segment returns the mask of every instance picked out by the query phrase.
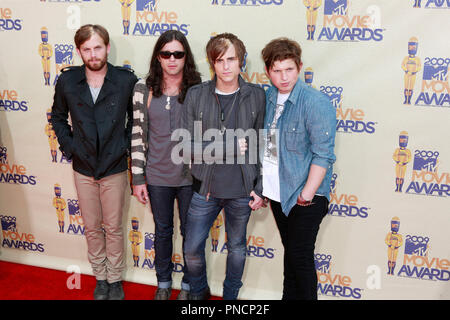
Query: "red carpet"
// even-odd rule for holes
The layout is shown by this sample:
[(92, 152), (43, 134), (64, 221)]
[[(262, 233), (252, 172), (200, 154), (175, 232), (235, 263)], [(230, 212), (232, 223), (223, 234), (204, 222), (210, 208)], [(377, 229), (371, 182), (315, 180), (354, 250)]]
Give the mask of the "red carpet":
[[(71, 274), (62, 271), (26, 265), (0, 261), (0, 300), (92, 300), (96, 282), (95, 277), (87, 275), (81, 274), (81, 289), (68, 289), (66, 283)], [(156, 287), (147, 285), (124, 281), (123, 286), (126, 300), (153, 300), (154, 294)], [(171, 300), (176, 299), (179, 290), (172, 290)], [(211, 300), (219, 300), (219, 297), (212, 297)]]
[[(163, 314), (165, 319), (236, 319), (279, 319), (294, 314), (305, 314), (317, 312), (317, 308), (326, 304), (327, 308), (320, 308), (320, 315), (327, 317), (335, 317), (339, 313), (345, 314), (350, 307), (353, 313), (358, 312), (364, 313), (370, 308), (372, 315), (381, 319), (385, 316), (386, 310), (401, 310), (403, 318), (414, 319), (417, 314), (416, 306), (421, 310), (432, 310), (438, 312), (446, 310), (446, 301), (434, 301), (439, 304), (429, 302), (425, 305), (420, 305), (419, 301), (367, 301), (321, 301), (317, 302), (309, 301), (238, 301), (234, 302), (224, 301), (219, 296), (210, 299), (222, 301), (192, 302), (145, 302), (145, 300), (152, 300), (156, 287), (130, 282), (123, 282), (126, 299), (132, 301), (112, 305), (107, 303), (104, 308), (98, 308), (96, 304), (81, 300), (91, 300), (96, 282), (94, 276), (81, 275), (81, 289), (69, 290), (66, 285), (67, 280), (70, 274), (62, 271), (0, 261), (0, 310), (14, 310), (14, 314), (26, 315), (35, 318), (36, 314), (44, 312), (48, 318), (54, 317), (59, 319), (74, 316), (77, 320), (88, 311), (90, 317), (97, 316), (104, 318), (110, 315), (115, 318), (121, 315), (123, 310), (129, 317), (132, 310), (133, 319), (141, 316), (146, 317), (154, 315)], [(192, 313), (194, 307), (211, 308), (217, 308), (214, 317)], [(179, 290), (173, 290), (171, 300), (175, 300)], [(227, 305), (233, 305), (233, 311), (226, 312)], [(187, 306), (192, 310), (185, 314)]]

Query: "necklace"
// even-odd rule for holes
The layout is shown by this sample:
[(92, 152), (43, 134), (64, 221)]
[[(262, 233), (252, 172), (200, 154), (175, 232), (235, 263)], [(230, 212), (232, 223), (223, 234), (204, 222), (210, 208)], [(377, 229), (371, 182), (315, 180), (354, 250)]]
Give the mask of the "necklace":
[(165, 110), (166, 108), (166, 110), (170, 110), (171, 108), (171, 96), (174, 96), (178, 94), (179, 90), (177, 87), (175, 92), (174, 90), (171, 95), (168, 90), (164, 93), (167, 95), (166, 102)]
[[(225, 125), (224, 124), (229, 118), (233, 110), (236, 99), (239, 93), (237, 90), (234, 94), (233, 92), (234, 97), (230, 108), (226, 116), (225, 115), (223, 109), (221, 112), (221, 125), (220, 134), (222, 135), (225, 133), (226, 129)], [(222, 110), (220, 103), (216, 93), (216, 98), (219, 106)]]
[(166, 104), (165, 108), (166, 110), (170, 110), (171, 109), (170, 100), (170, 96), (167, 96)]

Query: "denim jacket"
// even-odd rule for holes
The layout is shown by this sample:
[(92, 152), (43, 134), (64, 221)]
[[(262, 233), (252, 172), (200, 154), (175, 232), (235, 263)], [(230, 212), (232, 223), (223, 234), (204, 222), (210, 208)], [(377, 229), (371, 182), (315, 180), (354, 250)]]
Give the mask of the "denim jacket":
[[(332, 171), (332, 166), (336, 159), (334, 152), (336, 125), (336, 112), (327, 96), (308, 86), (299, 78), (285, 104), (284, 110), (278, 121), (277, 126), (279, 132), (278, 159), (280, 186), (280, 199), (283, 212), (288, 215), (291, 209), (295, 206), (297, 198), (301, 192), (307, 180), (311, 164), (315, 164), (327, 169), (326, 175), (316, 193), (325, 196), (330, 200), (330, 186)], [(268, 131), (273, 120), (276, 108), (278, 89), (272, 85), (266, 92), (266, 113), (264, 127)]]

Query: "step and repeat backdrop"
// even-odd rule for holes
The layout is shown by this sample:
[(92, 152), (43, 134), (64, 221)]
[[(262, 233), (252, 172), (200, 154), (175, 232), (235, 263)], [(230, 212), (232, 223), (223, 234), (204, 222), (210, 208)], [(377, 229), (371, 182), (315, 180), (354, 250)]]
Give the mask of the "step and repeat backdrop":
[[(187, 36), (204, 81), (211, 78), (204, 46), (213, 34), (230, 31), (242, 39), (248, 51), (242, 73), (243, 78), (266, 89), (270, 86), (260, 55), (261, 49), (273, 38), (284, 36), (297, 40), (303, 48), (302, 80), (330, 97), (337, 113), (336, 162), (334, 166), (329, 213), (322, 223), (315, 250), (319, 299), (450, 299), (450, 205), (450, 145), (449, 141), (450, 109), (449, 67), (450, 63), (450, 0), (371, 1), (327, 0), (0, 0), (0, 199), (1, 234), (0, 259), (67, 271), (69, 276), (75, 272), (91, 274), (84, 234), (84, 225), (79, 209), (70, 161), (61, 152), (49, 119), (55, 84), (63, 67), (82, 64), (72, 40), (78, 26), (88, 23), (101, 24), (110, 31), (112, 49), (109, 58), (111, 63), (132, 68), (140, 79), (146, 76), (153, 47), (159, 34), (169, 29), (178, 29)], [(248, 228), (247, 259), (240, 299), (280, 299), (282, 290), (283, 248), (270, 208), (253, 212)], [(153, 219), (150, 208), (139, 204), (129, 191), (126, 196), (124, 225), (127, 269), (124, 273), (124, 280), (156, 285)], [(221, 213), (213, 226), (206, 246), (209, 283), (214, 295), (221, 295), (227, 250), (224, 219)], [(176, 218), (174, 240), (174, 287), (179, 288), (183, 264), (179, 223)]]

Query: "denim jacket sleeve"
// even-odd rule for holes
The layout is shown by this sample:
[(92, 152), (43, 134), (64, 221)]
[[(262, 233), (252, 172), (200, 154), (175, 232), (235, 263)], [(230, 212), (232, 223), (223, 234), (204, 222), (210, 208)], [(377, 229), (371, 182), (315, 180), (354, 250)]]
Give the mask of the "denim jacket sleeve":
[(330, 101), (324, 96), (318, 94), (308, 98), (305, 118), (306, 116), (306, 128), (309, 135), (310, 144), (310, 149), (312, 153), (312, 161), (311, 163), (328, 169), (334, 163), (336, 159), (334, 151), (336, 127), (336, 112)]

